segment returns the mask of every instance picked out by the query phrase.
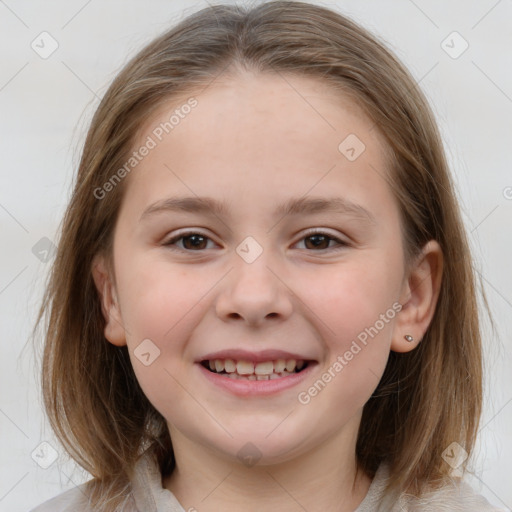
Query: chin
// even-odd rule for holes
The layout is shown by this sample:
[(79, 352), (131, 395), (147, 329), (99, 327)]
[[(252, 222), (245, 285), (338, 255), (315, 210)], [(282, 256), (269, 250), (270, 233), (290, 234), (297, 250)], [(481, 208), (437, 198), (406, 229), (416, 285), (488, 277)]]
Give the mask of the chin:
[[(296, 440), (284, 431), (278, 436), (274, 436), (275, 432), (269, 435), (272, 429), (268, 429), (264, 431), (256, 431), (253, 429), (240, 433), (230, 431), (234, 438), (228, 440), (224, 439), (220, 440), (207, 439), (204, 444), (211, 447), (225, 459), (232, 462), (238, 462), (248, 467), (256, 465), (261, 466), (268, 466), (286, 463), (291, 461), (307, 451), (309, 447), (305, 447), (305, 440), (302, 438)], [(278, 424), (273, 423), (273, 429)]]

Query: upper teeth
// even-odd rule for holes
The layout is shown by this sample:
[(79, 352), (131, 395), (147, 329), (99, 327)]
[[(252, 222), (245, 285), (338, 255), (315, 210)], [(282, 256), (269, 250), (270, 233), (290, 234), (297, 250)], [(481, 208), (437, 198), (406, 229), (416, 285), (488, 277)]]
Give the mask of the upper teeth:
[(237, 361), (230, 359), (217, 359), (213, 360), (209, 360), (209, 366), (212, 371), (221, 372), (232, 373), (236, 372), (240, 375), (270, 375), (274, 373), (282, 373), (283, 371), (292, 372), (302, 369), (305, 363), (303, 360), (288, 359), (290, 360), (279, 359), (274, 361), (269, 361), (254, 363), (250, 361), (242, 360)]

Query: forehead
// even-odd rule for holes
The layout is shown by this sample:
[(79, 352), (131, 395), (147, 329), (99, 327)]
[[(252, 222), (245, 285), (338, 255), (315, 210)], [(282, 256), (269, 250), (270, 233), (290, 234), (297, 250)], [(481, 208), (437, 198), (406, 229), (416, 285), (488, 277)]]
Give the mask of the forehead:
[[(174, 142), (175, 150), (186, 139), (193, 137), (197, 149), (202, 149), (201, 143), (207, 143), (209, 151), (226, 154), (225, 143), (233, 150), (250, 147), (261, 153), (266, 149), (283, 148), (282, 143), (307, 140), (310, 144), (294, 147), (296, 155), (321, 143), (322, 153), (334, 149), (338, 157), (338, 145), (350, 133), (357, 135), (366, 146), (367, 152), (374, 153), (374, 149), (386, 154), (389, 146), (362, 107), (362, 102), (348, 89), (335, 88), (328, 82), (312, 77), (289, 74), (258, 73), (247, 71), (217, 77), (203, 86), (185, 91), (161, 104), (146, 122), (139, 129), (137, 138), (140, 143), (148, 134), (154, 137), (158, 145)], [(188, 105), (192, 97), (197, 105), (190, 109)], [(200, 157), (201, 153), (196, 152), (195, 156)], [(281, 136), (277, 139), (273, 136), (277, 134)]]
[[(281, 203), (292, 196), (332, 194), (334, 188), (363, 201), (365, 191), (381, 202), (383, 193), (392, 200), (385, 177), (388, 170), (386, 142), (372, 122), (350, 96), (317, 79), (291, 75), (243, 73), (239, 75), (219, 77), (201, 90), (192, 91), (166, 101), (143, 126), (134, 145), (135, 150), (151, 139), (155, 146), (128, 177), (136, 186), (128, 187), (127, 196), (134, 196), (142, 204), (177, 192), (188, 195), (212, 195), (229, 200), (229, 195), (241, 198), (246, 209), (258, 204), (262, 207), (271, 200)], [(192, 96), (197, 104), (193, 108), (183, 107)], [(367, 203), (373, 201), (371, 197), (365, 197)]]

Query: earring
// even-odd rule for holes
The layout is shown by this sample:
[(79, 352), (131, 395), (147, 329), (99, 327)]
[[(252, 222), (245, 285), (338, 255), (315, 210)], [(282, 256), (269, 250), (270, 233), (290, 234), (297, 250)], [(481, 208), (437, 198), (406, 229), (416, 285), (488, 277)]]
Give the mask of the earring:
[(410, 335), (405, 335), (404, 338), (405, 338), (407, 342), (413, 342), (414, 340), (414, 338)]

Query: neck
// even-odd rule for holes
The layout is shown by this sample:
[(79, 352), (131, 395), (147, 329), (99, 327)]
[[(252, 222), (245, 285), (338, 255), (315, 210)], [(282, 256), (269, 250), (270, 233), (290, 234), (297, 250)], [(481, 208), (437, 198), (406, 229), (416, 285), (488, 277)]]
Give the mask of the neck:
[(345, 431), (327, 439), (321, 444), (295, 458), (276, 464), (260, 464), (250, 467), (197, 444), (182, 435), (176, 429), (171, 429), (176, 462), (176, 467), (172, 474), (163, 479), (163, 485), (174, 494), (185, 510), (218, 511), (228, 512), (251, 509), (251, 504), (259, 510), (278, 510), (282, 512), (296, 512), (306, 510), (330, 510), (338, 512), (354, 512), (368, 492), (372, 480), (357, 466), (355, 454), (355, 435), (352, 428), (350, 439)]

